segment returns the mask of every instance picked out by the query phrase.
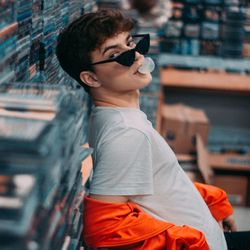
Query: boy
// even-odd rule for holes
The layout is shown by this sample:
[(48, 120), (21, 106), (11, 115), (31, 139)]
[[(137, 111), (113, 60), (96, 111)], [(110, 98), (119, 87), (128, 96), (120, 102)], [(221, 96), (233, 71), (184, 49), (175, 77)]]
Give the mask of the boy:
[(86, 14), (75, 21), (64, 31), (60, 35), (57, 50), (57, 55), (62, 68), (71, 76), (79, 82), (91, 96), (95, 105), (90, 120), (89, 143), (95, 150), (93, 156), (94, 168), (88, 197), (85, 198), (84, 236), (88, 245), (94, 248), (103, 247), (110, 249), (203, 249), (222, 250), (227, 249), (225, 238), (219, 223), (225, 220), (231, 231), (236, 229), (232, 215), (233, 211), (223, 191), (214, 187), (192, 183), (181, 168), (173, 152), (161, 136), (155, 131), (145, 115), (139, 108), (139, 90), (149, 84), (151, 80), (151, 73), (143, 74), (138, 72), (149, 46), (149, 35), (144, 35), (133, 37), (130, 33), (134, 24), (117, 10), (104, 9), (94, 13)]

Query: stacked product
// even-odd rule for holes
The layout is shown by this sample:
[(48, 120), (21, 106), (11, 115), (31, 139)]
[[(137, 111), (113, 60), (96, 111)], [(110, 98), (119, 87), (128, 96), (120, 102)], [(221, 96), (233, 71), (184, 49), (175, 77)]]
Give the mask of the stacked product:
[(72, 21), (84, 12), (89, 12), (95, 10), (95, 0), (90, 1), (76, 0), (72, 1), (66, 0), (23, 0), (19, 1), (0, 1), (0, 58), (0, 84), (6, 82), (22, 81), (37, 82), (46, 82), (53, 83), (58, 82), (63, 78), (61, 70), (55, 54), (56, 43), (59, 32)]
[(59, 65), (56, 59), (55, 55), (55, 51), (57, 35), (56, 33), (58, 27), (57, 27), (60, 11), (60, 6), (58, 2), (58, 1), (43, 0), (42, 3), (43, 9), (42, 7), (43, 19), (43, 40), (41, 44), (40, 55), (40, 66), (41, 74), (42, 74), (44, 78), (43, 80), (49, 82), (56, 82), (57, 78), (58, 71)]
[(245, 15), (245, 11), (242, 9), (236, 10), (228, 10), (225, 14), (225, 19), (223, 23), (222, 34), (222, 55), (226, 57), (238, 58), (242, 57), (243, 46), (244, 34), (244, 28), (246, 16)]
[(31, 38), (31, 42), (30, 55), (29, 60), (30, 58), (29, 66), (29, 70), (30, 80), (36, 79), (38, 75), (39, 71), (39, 58), (40, 44), (42, 40), (43, 34), (43, 22), (41, 8), (41, 1), (39, 0), (33, 0), (32, 3), (32, 19)]
[(248, 4), (248, 7), (246, 9), (246, 19), (244, 29), (244, 35), (243, 52), (243, 57), (245, 57), (250, 58), (250, 4)]
[(250, 152), (250, 134), (249, 130), (238, 128), (213, 127), (212, 129), (211, 127), (211, 132), (209, 133), (208, 142), (208, 147), (210, 152), (220, 153), (231, 152), (236, 152), (240, 154), (249, 154)]
[(81, 161), (89, 155), (90, 151), (82, 148), (83, 134), (83, 114), (88, 113), (84, 108), (82, 95), (77, 91), (55, 85), (15, 84), (11, 85), (3, 84), (0, 89), (1, 100), (0, 105), (0, 153), (1, 157), (0, 180), (0, 207), (1, 213), (0, 222), (0, 248), (13, 250), (32, 249), (60, 249), (67, 246), (71, 249), (80, 249), (80, 242), (82, 227), (82, 202), (84, 191), (82, 186), (81, 171)]
[(18, 27), (18, 35), (17, 46), (17, 50), (16, 69), (15, 67), (16, 75), (16, 80), (19, 81), (24, 81), (28, 79), (29, 79), (29, 59), (31, 44), (31, 39), (32, 17), (32, 1), (30, 0), (22, 0), (17, 2), (15, 6), (16, 8)]
[(77, 18), (83, 13), (83, 1), (75, 0), (74, 0), (69, 1), (69, 21), (70, 23)]
[(242, 54), (242, 46), (244, 38), (245, 16), (245, 12), (249, 9), (248, 5), (237, 0), (235, 1), (209, 0), (203, 1), (197, 0), (179, 1), (177, 0), (173, 2), (172, 18), (168, 22), (159, 32), (161, 39), (161, 51), (174, 54), (190, 55), (195, 56), (202, 55), (225, 56), (234, 58), (235, 56), (240, 57)]
[(177, 1), (179, 2), (174, 1), (173, 4), (172, 16), (166, 25), (160, 30), (161, 42), (161, 51), (168, 52), (178, 54), (185, 54), (190, 53), (191, 49), (193, 54), (197, 53), (197, 41), (199, 37), (200, 28), (199, 26), (201, 14), (201, 8), (200, 4), (196, 2), (192, 2), (188, 1), (188, 4), (185, 4), (181, 1)]
[(60, 14), (62, 18), (63, 26), (64, 27), (68, 24), (69, 20), (69, 1), (67, 0), (62, 0), (61, 3), (60, 10)]
[(220, 38), (221, 28), (221, 19), (223, 8), (220, 1), (207, 1), (207, 4), (203, 10), (203, 20), (201, 25), (200, 46), (200, 54), (203, 55), (219, 55), (220, 48), (221, 44)]
[(57, 37), (60, 31), (64, 28), (71, 22), (77, 18), (86, 10), (91, 11), (91, 6), (93, 7), (93, 4), (90, 6), (83, 1), (77, 0), (72, 1), (66, 0), (60, 0), (54, 1), (42, 0), (43, 26), (43, 40), (41, 44), (40, 53), (40, 81), (52, 83), (58, 82), (63, 79), (65, 74), (59, 66), (59, 63), (55, 55), (55, 50), (57, 41)]
[(0, 4), (0, 59), (1, 57), (0, 64), (0, 84), (6, 81), (15, 81), (15, 66), (16, 56), (17, 28), (16, 15), (15, 10), (16, 10), (14, 1), (1, 1)]
[(83, 5), (82, 9), (82, 13), (86, 13), (96, 11), (97, 9), (96, 1), (94, 0), (83, 0), (84, 5)]

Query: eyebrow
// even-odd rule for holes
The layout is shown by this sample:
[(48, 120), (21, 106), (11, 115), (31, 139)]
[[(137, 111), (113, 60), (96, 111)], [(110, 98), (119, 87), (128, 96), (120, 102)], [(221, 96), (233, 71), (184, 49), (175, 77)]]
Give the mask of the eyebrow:
[[(111, 45), (103, 49), (102, 55), (104, 55), (108, 50), (117, 48), (120, 46), (117, 44), (115, 45)], [(130, 37), (133, 37), (129, 34), (126, 38), (125, 42), (126, 41), (128, 41)]]

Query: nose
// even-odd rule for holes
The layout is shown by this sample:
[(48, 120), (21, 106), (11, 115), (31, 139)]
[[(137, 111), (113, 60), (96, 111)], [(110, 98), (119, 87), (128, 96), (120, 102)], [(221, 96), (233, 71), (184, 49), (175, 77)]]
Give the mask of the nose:
[(144, 55), (143, 55), (136, 51), (135, 56), (135, 61), (143, 60), (144, 59)]

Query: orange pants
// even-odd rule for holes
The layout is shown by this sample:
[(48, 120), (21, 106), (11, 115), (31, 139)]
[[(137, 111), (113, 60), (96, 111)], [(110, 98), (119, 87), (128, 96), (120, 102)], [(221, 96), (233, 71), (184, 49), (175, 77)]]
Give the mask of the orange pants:
[(130, 250), (128, 249), (139, 250), (164, 250), (179, 250), (192, 249), (207, 250), (209, 249), (204, 236), (201, 232), (193, 228), (186, 226), (176, 226), (173, 224), (158, 220), (145, 213), (140, 207), (132, 203), (110, 203), (97, 201), (88, 197), (85, 197), (84, 204), (84, 238), (88, 246), (96, 249), (100, 247), (104, 247), (109, 249)]
[[(84, 238), (88, 246), (95, 248), (105, 247), (107, 249), (118, 250), (154, 250), (183, 250), (187, 249), (194, 250), (194, 249), (205, 250), (209, 249), (205, 239), (204, 234), (197, 230), (188, 226), (177, 226), (171, 223), (158, 220), (146, 213), (137, 205), (133, 203), (111, 203), (98, 201), (85, 196), (84, 203)], [(226, 193), (222, 190), (216, 187), (198, 183), (194, 183), (196, 187), (205, 201), (215, 219), (218, 221), (222, 220), (234, 212), (232, 207), (228, 201)]]

